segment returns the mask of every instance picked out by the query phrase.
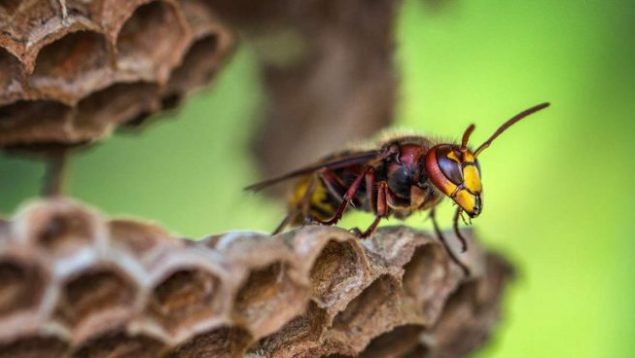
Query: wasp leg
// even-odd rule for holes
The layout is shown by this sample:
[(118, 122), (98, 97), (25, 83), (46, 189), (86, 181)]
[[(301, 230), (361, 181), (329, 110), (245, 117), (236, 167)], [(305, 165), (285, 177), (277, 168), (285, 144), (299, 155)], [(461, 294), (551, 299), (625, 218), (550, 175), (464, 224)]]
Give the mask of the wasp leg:
[(374, 213), (377, 213), (377, 209), (378, 203), (375, 203), (375, 190), (374, 190), (376, 183), (376, 179), (375, 172), (374, 168), (370, 168), (367, 173), (365, 177), (365, 181), (368, 205)]
[(355, 227), (350, 230), (352, 234), (358, 238), (363, 239), (365, 239), (369, 237), (376, 229), (382, 218), (384, 217), (380, 216), (376, 216), (371, 224), (365, 231), (361, 231), (359, 228)]
[(461, 252), (466, 252), (467, 250), (467, 240), (464, 238), (459, 229), (459, 219), (461, 216), (462, 210), (459, 206), (456, 211), (454, 218), (454, 226), (453, 224), (454, 231), (456, 235), (459, 239), (461, 243)]
[(355, 197), (361, 186), (362, 181), (372, 167), (366, 166), (362, 171), (355, 179), (344, 195), (341, 203), (337, 209), (334, 215), (331, 219), (324, 221), (318, 219), (314, 219), (319, 223), (325, 225), (333, 225), (337, 223), (341, 218), (345, 210)]
[(462, 270), (465, 276), (470, 276), (470, 271), (468, 267), (462, 262), (458, 258), (452, 250), (449, 245), (445, 237), (439, 227), (435, 214), (435, 209), (433, 208), (430, 212), (430, 217), (432, 221), (435, 232), (438, 237), (444, 246), (450, 257)]
[(273, 236), (283, 231), (295, 218), (300, 211), (305, 219), (309, 217), (308, 214), (309, 209), (310, 199), (315, 189), (316, 185), (316, 178), (312, 177), (308, 185), (306, 190), (301, 199), (295, 207), (291, 207), (289, 211), (285, 217), (272, 233)]
[(319, 170), (318, 175), (324, 184), (328, 192), (334, 197), (343, 202), (342, 194), (346, 192), (346, 186), (336, 174), (331, 170), (327, 168)]
[(288, 226), (296, 212), (297, 211), (293, 210), (288, 213), (276, 228), (271, 234), (271, 235), (275, 235), (281, 232)]
[[(303, 225), (320, 224), (323, 222), (318, 218), (310, 214), (311, 197), (316, 187), (317, 181), (320, 180), (328, 192), (333, 196), (342, 202), (342, 193), (347, 190), (335, 173), (331, 170), (327, 168), (323, 168), (314, 174), (309, 186), (303, 197), (295, 208), (300, 208), (303, 220)], [(295, 210), (296, 214), (299, 210)]]
[(316, 173), (317, 178), (311, 182), (311, 194), (302, 200), (302, 213), (304, 220), (304, 225), (319, 224), (323, 223), (320, 219), (315, 217), (310, 214), (310, 197), (315, 189), (315, 185), (318, 179), (324, 184), (324, 186), (329, 193), (340, 201), (344, 201), (341, 194), (347, 190), (345, 186), (333, 171), (327, 168), (324, 168)]
[(316, 175), (312, 175), (308, 187), (307, 185), (307, 190), (303, 196), (297, 207), (300, 211), (305, 222), (307, 218), (310, 218), (309, 211), (310, 213), (310, 206), (311, 198), (313, 194), (316, 189), (318, 179)]
[[(360, 232), (357, 228), (356, 235), (361, 238), (364, 239), (370, 236), (376, 229), (381, 220), (386, 217), (387, 213), (387, 193), (386, 195), (387, 187), (387, 183), (384, 181), (380, 181), (377, 193), (377, 197), (376, 210), (375, 208), (376, 215), (374, 220), (368, 228), (364, 232)], [(374, 184), (374, 177), (373, 182)]]

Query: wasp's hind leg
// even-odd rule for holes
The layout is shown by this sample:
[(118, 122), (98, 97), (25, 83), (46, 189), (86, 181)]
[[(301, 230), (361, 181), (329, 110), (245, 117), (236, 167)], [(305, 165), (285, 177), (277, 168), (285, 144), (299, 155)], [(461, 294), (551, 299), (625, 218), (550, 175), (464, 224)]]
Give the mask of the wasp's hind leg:
[(337, 223), (341, 219), (346, 208), (350, 204), (357, 194), (359, 190), (364, 179), (372, 168), (367, 165), (362, 171), (355, 179), (346, 191), (343, 197), (341, 202), (332, 218), (327, 220), (322, 220), (317, 218), (313, 218), (314, 221), (320, 224), (325, 225), (333, 225)]
[[(385, 181), (381, 181), (378, 185), (377, 198), (375, 206), (375, 217), (373, 221), (369, 227), (363, 232), (356, 228), (352, 229), (352, 232), (358, 237), (364, 239), (370, 236), (376, 229), (381, 220), (386, 217), (388, 212), (387, 201), (387, 184)], [(374, 173), (369, 173), (368, 176), (372, 177), (366, 182), (371, 184), (368, 188), (373, 188), (375, 182)], [(374, 201), (371, 201), (374, 195), (373, 190), (367, 190), (369, 198), (369, 202), (371, 203)]]
[(274, 235), (278, 234), (284, 230), (290, 223), (293, 219), (293, 218), (297, 213), (294, 211), (290, 211), (284, 218), (276, 228), (270, 235)]
[(465, 276), (470, 276), (470, 271), (468, 267), (461, 261), (459, 259), (449, 245), (445, 237), (439, 227), (435, 214), (435, 209), (433, 208), (430, 212), (430, 217), (432, 221), (435, 232), (441, 242), (444, 246), (452, 261), (454, 261), (462, 270)]
[(295, 206), (290, 207), (288, 213), (272, 233), (273, 236), (283, 231), (288, 225), (292, 224), (299, 214), (301, 213), (304, 220), (304, 224), (310, 223), (310, 218), (309, 214), (310, 206), (310, 200), (315, 190), (316, 186), (316, 180), (317, 180), (315, 176), (311, 176), (308, 183), (306, 187), (306, 191), (302, 195), (301, 199), (297, 202)]

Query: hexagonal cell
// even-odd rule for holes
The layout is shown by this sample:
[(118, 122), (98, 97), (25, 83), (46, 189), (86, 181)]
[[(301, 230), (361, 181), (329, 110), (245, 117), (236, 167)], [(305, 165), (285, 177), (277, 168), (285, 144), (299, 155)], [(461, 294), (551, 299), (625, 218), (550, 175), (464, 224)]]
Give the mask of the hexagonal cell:
[(181, 8), (196, 37), (197, 37), (204, 33), (209, 29), (210, 25), (214, 20), (211, 16), (211, 7), (205, 3), (205, 0), (181, 0)]
[(359, 356), (363, 358), (386, 357), (401, 357), (415, 349), (420, 343), (420, 336), (424, 328), (423, 326), (417, 325), (403, 325), (396, 328), (373, 339)]
[[(214, 38), (213, 48), (214, 52), (209, 54), (207, 58), (208, 62), (216, 65), (223, 60), (223, 57), (231, 50), (234, 37), (233, 31), (221, 21), (213, 9), (217, 4), (212, 5), (204, 0), (181, 0), (181, 8), (191, 28), (195, 42), (209, 41), (210, 36)], [(188, 51), (192, 52), (193, 45)], [(212, 50), (212, 47), (207, 48)]]
[(410, 261), (404, 266), (403, 287), (406, 295), (413, 298), (418, 310), (422, 309), (426, 320), (433, 320), (440, 311), (444, 303), (446, 296), (440, 293), (444, 291), (448, 292), (453, 286), (448, 280), (449, 269), (447, 255), (442, 247), (438, 245), (423, 245), (416, 249)]
[(277, 357), (285, 353), (290, 354), (296, 350), (308, 355), (312, 351), (318, 352), (323, 348), (324, 342), (320, 340), (321, 335), (327, 328), (326, 320), (327, 316), (325, 311), (317, 306), (314, 302), (310, 302), (306, 310), (305, 314), (295, 318), (274, 333), (261, 339), (254, 347), (250, 348), (250, 352), (263, 357)]
[(19, 219), (19, 224), (24, 227), (24, 232), (20, 239), (38, 246), (46, 252), (58, 256), (63, 256), (71, 254), (88, 246), (94, 245), (99, 235), (95, 218), (89, 212), (74, 204), (67, 202), (58, 202), (53, 204), (39, 205), (27, 211), (26, 216)]
[(90, 92), (100, 83), (112, 80), (110, 73), (113, 65), (113, 61), (106, 38), (101, 34), (91, 31), (79, 31), (68, 34), (41, 49), (38, 55), (34, 72), (29, 80), (32, 87), (48, 97), (62, 99), (68, 101), (74, 101)]
[(0, 343), (0, 358), (55, 358), (64, 357), (68, 351), (68, 344), (56, 337), (44, 336), (35, 336), (33, 337), (26, 337), (6, 343)]
[(211, 61), (217, 50), (217, 39), (216, 35), (208, 35), (194, 42), (188, 51), (181, 65), (174, 70), (170, 77), (166, 94), (167, 98), (175, 97), (176, 101), (170, 101), (179, 103), (181, 98), (189, 92), (208, 84), (218, 66), (217, 61)]
[(29, 310), (34, 310), (38, 306), (42, 299), (47, 283), (47, 276), (42, 269), (34, 263), (20, 262), (7, 257), (5, 258), (0, 258), (0, 319), (18, 313)]
[(180, 241), (172, 240), (170, 235), (163, 229), (155, 225), (128, 220), (114, 220), (109, 223), (111, 242), (115, 245), (120, 246), (134, 256), (142, 259), (144, 256), (148, 255), (156, 249), (161, 247), (170, 246), (179, 246)]
[(251, 335), (245, 330), (235, 327), (222, 327), (206, 333), (199, 334), (191, 339), (187, 342), (174, 349), (171, 353), (166, 356), (169, 358), (195, 358), (204, 357), (227, 358), (241, 357), (249, 344), (252, 340)]
[(288, 274), (288, 264), (281, 262), (275, 262), (265, 267), (252, 271), (246, 281), (238, 292), (234, 304), (234, 315), (240, 323), (250, 328), (255, 336), (264, 336), (276, 330), (303, 311), (308, 298), (308, 290), (292, 281)]
[(336, 341), (345, 342), (344, 346), (362, 349), (365, 345), (365, 342), (392, 325), (401, 319), (400, 314), (400, 310), (401, 300), (399, 296), (399, 286), (395, 279), (387, 275), (383, 275), (378, 278), (357, 297), (349, 303), (345, 310), (339, 313), (333, 320), (333, 336)]
[[(76, 328), (81, 324), (89, 323), (88, 329), (92, 331), (107, 329), (118, 323), (134, 310), (137, 288), (133, 280), (117, 270), (105, 267), (94, 267), (79, 274), (65, 283), (61, 292), (55, 312), (55, 317), (66, 324)], [(92, 334), (82, 334), (82, 336), (89, 336)], [(109, 313), (107, 319), (104, 314)]]
[(123, 332), (111, 332), (86, 342), (78, 349), (73, 353), (72, 357), (81, 358), (117, 358), (121, 357), (150, 358), (160, 357), (165, 348), (165, 344), (154, 338), (142, 335), (130, 335)]
[(193, 268), (189, 269), (182, 269), (172, 273), (155, 286), (147, 311), (152, 316), (168, 331), (175, 332), (184, 326), (208, 319), (218, 314), (217, 298), (220, 281), (218, 277), (211, 273), (200, 269)]
[(330, 241), (324, 248), (316, 260), (311, 270), (310, 275), (312, 284), (313, 298), (318, 300), (323, 304), (329, 306), (339, 300), (342, 296), (347, 295), (352, 287), (361, 285), (364, 279), (365, 275), (362, 265), (362, 261), (358, 253), (350, 242)]
[(68, 119), (71, 109), (67, 106), (59, 102), (46, 100), (20, 100), (4, 106), (0, 106), (0, 146), (24, 144), (31, 144), (39, 142), (51, 142), (64, 141), (68, 140), (68, 133), (66, 132), (64, 124)]
[(12, 102), (18, 99), (18, 97), (23, 91), (22, 76), (22, 68), (18, 59), (3, 48), (0, 47), (0, 67), (3, 71), (0, 71), (0, 105)]
[(153, 112), (160, 109), (159, 90), (157, 84), (146, 82), (133, 82), (131, 83), (117, 83), (90, 95), (80, 101), (77, 107), (77, 112), (74, 120), (74, 124), (78, 130), (84, 130), (90, 133), (100, 133), (107, 134), (107, 130), (114, 125), (130, 121), (135, 119), (141, 115)]
[(170, 68), (180, 60), (183, 48), (187, 43), (185, 38), (186, 34), (181, 18), (173, 5), (163, 1), (154, 1), (136, 9), (132, 16), (126, 21), (117, 38), (118, 61), (118, 67), (125, 71), (134, 72), (146, 79), (155, 79), (156, 75), (166, 78)]
[[(273, 251), (276, 253), (285, 248), (280, 245), (275, 245), (281, 243), (273, 241), (269, 235), (257, 232), (241, 231), (231, 231), (223, 234), (211, 235), (206, 237), (198, 242), (202, 245), (208, 248), (219, 252), (225, 255), (232, 256), (232, 258), (250, 263), (253, 262), (253, 257), (256, 256), (259, 258), (263, 256), (261, 250)], [(259, 249), (254, 249), (254, 246)]]

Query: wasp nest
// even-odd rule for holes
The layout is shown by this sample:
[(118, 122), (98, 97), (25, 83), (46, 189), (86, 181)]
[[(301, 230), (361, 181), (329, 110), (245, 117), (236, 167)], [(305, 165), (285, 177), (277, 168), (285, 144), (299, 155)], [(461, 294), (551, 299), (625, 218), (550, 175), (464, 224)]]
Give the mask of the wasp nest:
[(161, 1), (139, 0), (9, 0), (0, 2), (0, 148), (46, 145), (53, 144), (67, 146), (94, 141), (107, 135), (119, 125), (138, 122), (143, 118), (167, 106), (172, 106), (191, 90), (208, 82), (231, 48), (232, 35), (203, 0)]
[(219, 15), (240, 31), (254, 50), (261, 67), (269, 106), (263, 113), (265, 117), (253, 143), (254, 151), (265, 176), (274, 176), (306, 164), (307, 159), (316, 159), (351, 141), (366, 138), (390, 123), (393, 117), (397, 87), (397, 76), (393, 61), (394, 31), (400, 0), (350, 0), (344, 1), (322, 0), (217, 0), (212, 2)]
[(195, 242), (176, 238), (153, 224), (130, 220), (107, 220), (98, 213), (68, 199), (53, 199), (32, 204), (11, 220), (0, 222), (0, 357), (253, 357), (390, 356), (461, 357), (478, 348), (488, 336), (497, 320), (501, 295), (511, 274), (509, 265), (497, 255), (483, 252), (474, 241), (464, 259), (475, 274), (467, 280), (437, 240), (424, 233), (405, 228), (383, 228), (371, 239), (362, 242), (341, 229), (314, 226), (272, 237), (252, 232), (232, 232)]

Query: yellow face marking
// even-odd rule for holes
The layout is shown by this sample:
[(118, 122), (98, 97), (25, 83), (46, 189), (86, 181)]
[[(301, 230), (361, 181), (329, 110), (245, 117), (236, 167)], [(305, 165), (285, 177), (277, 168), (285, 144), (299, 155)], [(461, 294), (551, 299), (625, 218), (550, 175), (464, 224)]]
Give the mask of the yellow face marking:
[(456, 155), (454, 151), (450, 151), (447, 155), (447, 158), (457, 163), (460, 163), (460, 161), (458, 157)]
[(482, 191), (482, 186), (480, 178), (480, 173), (475, 165), (470, 165), (463, 168), (464, 186), (472, 192), (477, 194)]
[(476, 196), (472, 194), (467, 190), (463, 189), (458, 191), (454, 197), (454, 201), (462, 208), (469, 213), (473, 213), (475, 209), (476, 205)]
[(473, 163), (477, 160), (476, 159), (473, 154), (473, 153), (468, 150), (465, 150), (463, 153), (464, 162), (467, 163)]

